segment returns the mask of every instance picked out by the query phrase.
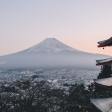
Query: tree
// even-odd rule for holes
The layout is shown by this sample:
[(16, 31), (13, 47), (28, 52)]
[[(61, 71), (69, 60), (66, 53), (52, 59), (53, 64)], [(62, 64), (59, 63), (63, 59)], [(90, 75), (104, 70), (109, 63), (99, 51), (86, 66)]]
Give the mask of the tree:
[(84, 84), (77, 84), (73, 85), (71, 88), (70, 86), (69, 94), (67, 98), (67, 102), (65, 111), (63, 112), (98, 112), (96, 111), (92, 111), (94, 110), (90, 102), (90, 94), (88, 90), (87, 91), (84, 85)]

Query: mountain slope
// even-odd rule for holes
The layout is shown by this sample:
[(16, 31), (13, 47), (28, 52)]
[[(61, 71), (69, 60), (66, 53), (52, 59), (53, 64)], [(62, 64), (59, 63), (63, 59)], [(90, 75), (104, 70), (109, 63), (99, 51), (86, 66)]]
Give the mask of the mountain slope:
[(38, 44), (22, 52), (27, 53), (36, 54), (37, 53), (41, 53), (54, 54), (66, 52), (71, 52), (76, 51), (76, 50), (66, 45), (58, 40), (54, 38), (48, 38)]
[(100, 59), (105, 57), (101, 55), (99, 55), (88, 53), (74, 49), (68, 46), (54, 38), (49, 38), (39, 43), (39, 44), (27, 49), (17, 53), (5, 56), (0, 57), (0, 67), (7, 68), (19, 68), (32, 67), (30, 68), (37, 67), (53, 67), (70, 66), (68, 67), (73, 66), (79, 68), (87, 68), (94, 69), (96, 68), (95, 61), (96, 63), (96, 59)]

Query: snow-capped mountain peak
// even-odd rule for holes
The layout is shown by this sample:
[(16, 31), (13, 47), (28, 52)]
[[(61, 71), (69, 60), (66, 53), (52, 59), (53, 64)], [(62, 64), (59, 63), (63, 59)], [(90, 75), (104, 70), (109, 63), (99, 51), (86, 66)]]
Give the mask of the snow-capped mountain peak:
[(66, 52), (70, 52), (74, 51), (74, 49), (66, 45), (55, 38), (48, 38), (46, 39), (38, 44), (39, 45), (36, 45), (26, 50), (26, 52), (31, 53), (55, 53)]
[(12, 54), (5, 56), (0, 57), (0, 67), (3, 68), (22, 68), (29, 67), (33, 68), (38, 67), (63, 67), (68, 66), (68, 67), (72, 66), (82, 68), (96, 68), (96, 60), (101, 59), (101, 57), (105, 57), (99, 55), (88, 53), (74, 49), (70, 47), (65, 44), (54, 38), (48, 38), (38, 44), (30, 48), (14, 54)]

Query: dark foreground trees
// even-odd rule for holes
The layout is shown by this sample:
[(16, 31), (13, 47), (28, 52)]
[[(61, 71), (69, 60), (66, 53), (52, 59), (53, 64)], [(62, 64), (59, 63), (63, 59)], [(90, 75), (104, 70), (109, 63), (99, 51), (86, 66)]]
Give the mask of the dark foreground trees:
[(86, 89), (85, 88), (83, 84), (77, 85), (78, 84), (70, 86), (68, 91), (64, 90), (65, 89), (56, 88), (50, 83), (46, 81), (41, 81), (25, 80), (21, 80), (11, 83), (1, 83), (0, 86), (0, 112), (97, 112), (93, 107), (90, 102), (91, 92), (88, 88), (88, 90)]

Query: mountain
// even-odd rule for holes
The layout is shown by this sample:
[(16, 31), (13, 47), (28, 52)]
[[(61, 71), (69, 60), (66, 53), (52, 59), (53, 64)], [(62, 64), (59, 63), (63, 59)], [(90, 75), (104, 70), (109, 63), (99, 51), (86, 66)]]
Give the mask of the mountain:
[(12, 54), (5, 56), (1, 56), (0, 59), (0, 68), (24, 68), (28, 67), (32, 68), (37, 67), (66, 67), (64, 66), (70, 67), (72, 66), (78, 68), (83, 68), (94, 69), (96, 68), (96, 64), (95, 64), (97, 59), (100, 59), (106, 57), (101, 55), (89, 53), (81, 51), (78, 50), (68, 46), (65, 44), (54, 38), (48, 38), (38, 44), (32, 47), (17, 53)]
[(39, 45), (36, 45), (24, 51), (26, 53), (33, 53), (31, 54), (38, 53), (43, 53), (53, 54), (57, 53), (55, 54), (59, 53), (68, 52), (72, 52), (76, 50), (66, 45), (54, 38), (48, 38), (46, 39), (38, 44)]

